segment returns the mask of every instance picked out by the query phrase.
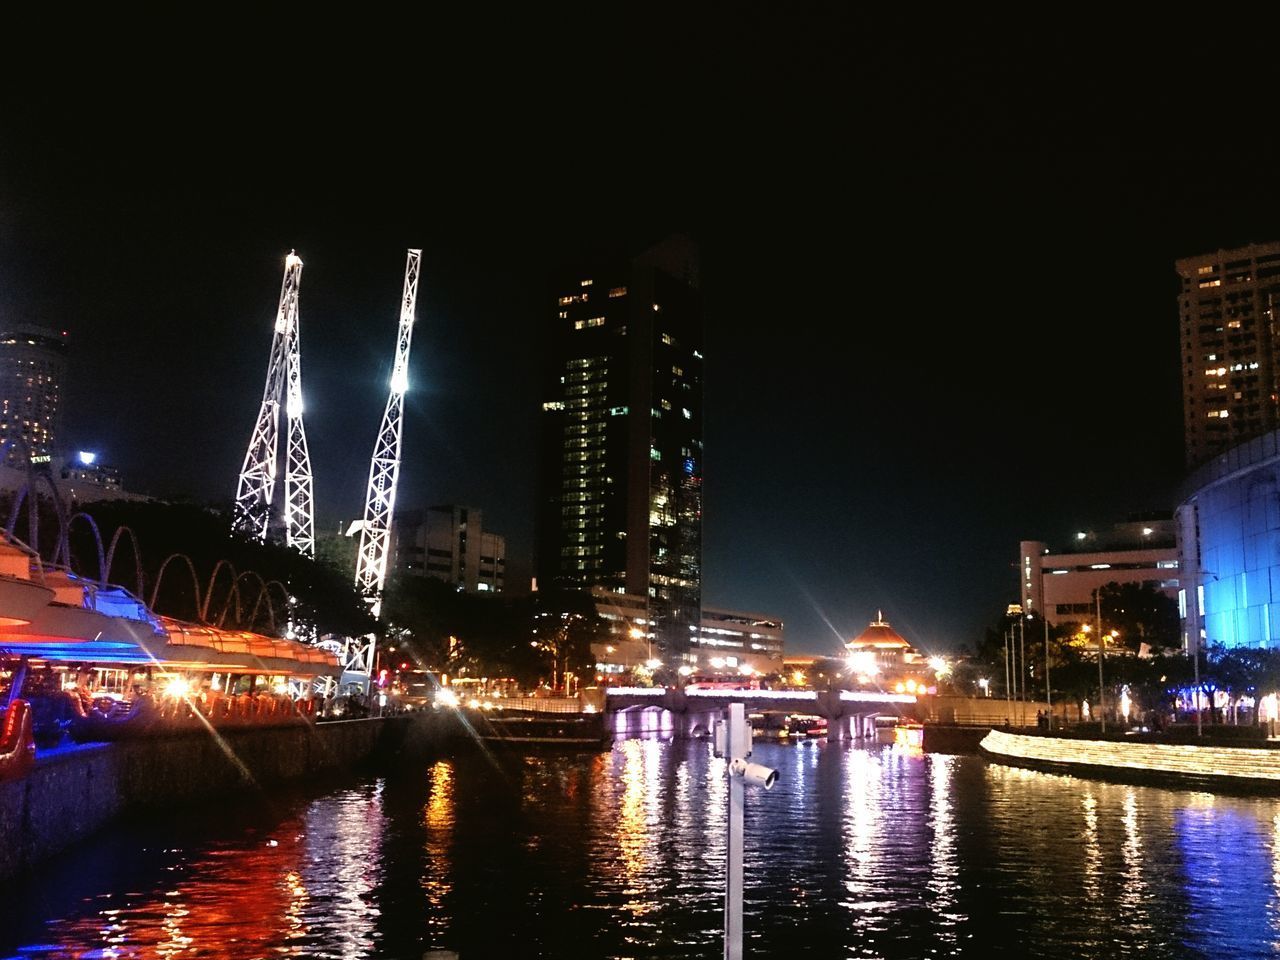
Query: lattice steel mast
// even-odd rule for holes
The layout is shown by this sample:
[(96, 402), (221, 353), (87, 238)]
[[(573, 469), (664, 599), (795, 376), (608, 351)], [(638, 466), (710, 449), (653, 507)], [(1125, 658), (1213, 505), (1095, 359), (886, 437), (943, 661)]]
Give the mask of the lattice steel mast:
[(303, 420), (300, 362), (300, 326), (295, 308), (286, 365), (286, 412), (288, 428), (288, 441), (285, 483), (285, 503), (286, 543), (309, 557), (314, 557), (314, 526), (312, 474)]
[[(408, 363), (415, 312), (420, 250), (410, 249), (408, 253), (401, 306), (397, 343), (388, 399), (372, 458), (366, 507), (356, 568), (356, 586), (370, 603), (375, 618), (380, 611), (381, 596), (386, 574), (390, 529), (400, 462), (404, 396), (408, 388)], [(372, 643), (367, 655), (367, 669), (372, 670)]]
[(271, 505), (276, 480), (280, 405), (282, 396), (286, 397), (288, 432), (288, 458), (285, 481), (287, 542), (309, 556), (314, 554), (312, 483), (308, 451), (302, 421), (298, 306), (302, 261), (292, 250), (287, 258), (269, 359), (266, 383), (259, 412), (239, 478), (232, 527), (259, 540), (265, 539), (269, 527)]

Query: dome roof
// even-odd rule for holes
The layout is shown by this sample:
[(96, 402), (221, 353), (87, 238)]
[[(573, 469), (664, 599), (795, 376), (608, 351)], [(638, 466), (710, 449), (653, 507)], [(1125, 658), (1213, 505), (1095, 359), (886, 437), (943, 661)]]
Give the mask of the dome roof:
[(878, 611), (877, 619), (871, 622), (866, 630), (845, 644), (851, 650), (869, 648), (906, 650), (911, 648), (910, 644), (883, 619), (882, 611)]

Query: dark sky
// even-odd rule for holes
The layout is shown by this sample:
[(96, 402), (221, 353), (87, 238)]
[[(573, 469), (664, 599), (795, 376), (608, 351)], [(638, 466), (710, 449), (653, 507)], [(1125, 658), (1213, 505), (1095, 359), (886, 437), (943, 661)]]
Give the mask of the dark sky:
[(361, 23), (347, 37), (282, 34), (259, 22), (233, 43), (231, 24), (210, 27), (212, 47), (86, 44), (59, 67), (6, 86), (0, 117), (0, 318), (67, 328), (76, 354), (66, 400), (66, 439), (119, 465), (129, 486), (164, 495), (229, 501), (260, 398), (284, 254), (295, 248), (305, 262), (301, 295), (303, 379), (320, 527), (359, 515), (391, 360), (406, 247), (424, 248), (399, 505), (457, 501), (484, 508), (487, 525), (507, 536), (510, 581), (524, 582), (531, 571), (537, 350), (553, 309), (549, 276), (583, 254), (637, 246), (681, 230), (702, 244), (707, 319), (704, 602), (782, 616), (790, 650), (831, 653), (878, 610), (921, 647), (943, 649), (974, 638), (1016, 598), (1016, 544), (1171, 506), (1182, 467), (1174, 258), (1280, 235), (1274, 158), (1250, 140), (1250, 153), (1189, 153), (1187, 138), (1146, 135), (1197, 102), (1159, 102), (1195, 79), (1130, 70), (1130, 96), (1098, 100), (1104, 79), (1078, 48), (1030, 29), (997, 55), (965, 43), (983, 31), (971, 22), (956, 43), (886, 45), (860, 21), (820, 16), (794, 21), (715, 8), (685, 29), (656, 34), (632, 23), (624, 46), (582, 40), (574, 59), (513, 23), (481, 36), (429, 30), (411, 48), (394, 23)]

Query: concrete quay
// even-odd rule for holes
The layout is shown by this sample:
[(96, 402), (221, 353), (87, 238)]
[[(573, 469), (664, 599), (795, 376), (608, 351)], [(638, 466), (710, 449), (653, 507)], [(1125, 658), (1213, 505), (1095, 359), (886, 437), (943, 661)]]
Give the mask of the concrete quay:
[(430, 713), (405, 716), (317, 723), (300, 722), (297, 726), (192, 733), (186, 735), (66, 746), (40, 753), (33, 771), (21, 779), (0, 783), (0, 880), (14, 877), (105, 827), (118, 818), (165, 809), (229, 793), (260, 790), (289, 780), (350, 769), (378, 757), (414, 749), (429, 749), (443, 734), (443, 723)]

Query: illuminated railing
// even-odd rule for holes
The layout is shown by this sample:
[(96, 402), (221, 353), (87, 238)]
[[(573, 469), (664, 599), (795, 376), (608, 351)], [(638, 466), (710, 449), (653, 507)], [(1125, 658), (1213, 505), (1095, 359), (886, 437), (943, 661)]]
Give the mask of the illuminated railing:
[[(692, 697), (770, 700), (816, 701), (818, 693), (814, 691), (772, 690), (734, 690), (690, 689), (684, 691), (687, 696)], [(840, 700), (846, 702), (912, 704), (916, 703), (916, 697), (910, 694), (852, 691), (840, 691)], [(662, 697), (667, 691), (663, 688), (609, 687), (605, 695), (612, 697), (630, 696), (649, 697)]]
[(642, 688), (628, 687), (609, 687), (606, 691), (606, 696), (644, 696), (661, 697), (666, 693), (666, 689), (659, 687), (646, 687)]
[(914, 695), (906, 694), (855, 691), (841, 691), (840, 696), (841, 701), (910, 704), (916, 703), (917, 699)]
[(1165, 773), (1280, 781), (1280, 752), (1267, 749), (1131, 742), (1112, 742), (1022, 735), (993, 730), (981, 742), (982, 749), (1000, 758), (1092, 766)]
[(751, 689), (741, 690), (691, 689), (684, 692), (690, 697), (726, 697), (734, 699), (768, 699), (806, 701), (814, 701), (818, 697), (815, 691), (782, 691)]

